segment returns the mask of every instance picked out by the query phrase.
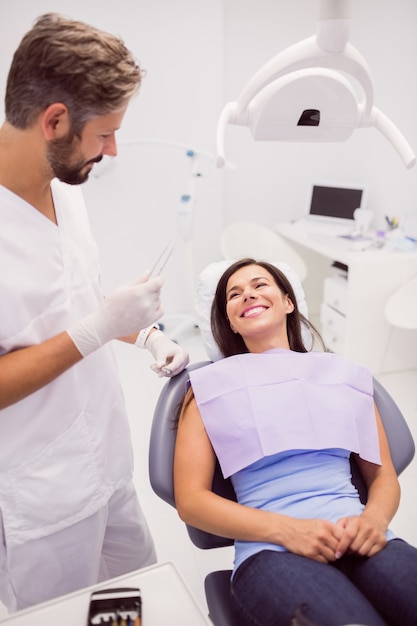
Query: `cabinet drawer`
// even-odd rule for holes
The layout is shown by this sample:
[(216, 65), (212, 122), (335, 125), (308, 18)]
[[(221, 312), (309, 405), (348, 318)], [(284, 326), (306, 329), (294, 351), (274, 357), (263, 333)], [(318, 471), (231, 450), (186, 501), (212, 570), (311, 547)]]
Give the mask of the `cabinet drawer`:
[(327, 347), (331, 350), (338, 353), (343, 353), (346, 321), (346, 317), (323, 302), (321, 308), (320, 320), (321, 324), (321, 333)]
[(337, 276), (333, 277), (329, 277), (324, 280), (324, 302), (343, 314), (346, 314), (347, 310), (347, 304), (348, 290), (347, 279)]
[(336, 353), (340, 354), (344, 354), (344, 339), (334, 334), (332, 331), (324, 330), (322, 333), (322, 337), (327, 350)]

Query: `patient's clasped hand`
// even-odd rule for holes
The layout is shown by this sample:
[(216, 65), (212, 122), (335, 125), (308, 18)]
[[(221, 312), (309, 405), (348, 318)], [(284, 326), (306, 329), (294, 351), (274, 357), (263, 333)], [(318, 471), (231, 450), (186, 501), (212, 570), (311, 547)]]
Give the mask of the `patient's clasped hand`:
[[(368, 370), (340, 356), (326, 352), (307, 352), (302, 331), (316, 332), (299, 310), (293, 287), (284, 274), (271, 264), (245, 259), (229, 265), (219, 279), (211, 311), (211, 330), (223, 360), (190, 372), (191, 388), (186, 397), (178, 424), (174, 466), (175, 504), (184, 522), (235, 541), (235, 561), (231, 584), (232, 605), (238, 625), (288, 625), (302, 606), (304, 616), (315, 626), (339, 626), (355, 623), (373, 626), (416, 625), (417, 599), (414, 588), (417, 577), (417, 549), (394, 536), (388, 527), (399, 505), (399, 487), (382, 422), (373, 400), (372, 376)], [(217, 455), (225, 476), (230, 475), (238, 502), (220, 497), (211, 490)], [(363, 505), (351, 480), (350, 457), (354, 457), (368, 489), (368, 501)]]

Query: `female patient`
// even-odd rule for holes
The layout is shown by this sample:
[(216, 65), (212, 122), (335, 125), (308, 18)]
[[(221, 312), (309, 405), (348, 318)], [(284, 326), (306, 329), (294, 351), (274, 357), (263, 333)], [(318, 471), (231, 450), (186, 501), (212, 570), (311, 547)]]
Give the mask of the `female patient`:
[[(399, 505), (399, 487), (381, 420), (374, 403), (371, 372), (334, 353), (306, 351), (300, 327), (305, 321), (299, 313), (291, 284), (279, 270), (267, 263), (245, 259), (230, 266), (219, 280), (212, 308), (212, 333), (225, 359), (190, 372), (191, 385), (179, 419), (174, 468), (175, 496), (179, 514), (186, 523), (235, 540), (235, 560), (231, 586), (232, 603), (238, 625), (290, 625), (294, 616), (318, 626), (340, 626), (348, 624), (407, 626), (417, 625), (417, 549), (394, 536), (388, 526)], [(210, 490), (217, 456), (225, 477), (230, 476), (239, 502), (223, 499)], [(349, 457), (354, 454), (368, 489), (367, 505), (363, 505), (351, 480)]]

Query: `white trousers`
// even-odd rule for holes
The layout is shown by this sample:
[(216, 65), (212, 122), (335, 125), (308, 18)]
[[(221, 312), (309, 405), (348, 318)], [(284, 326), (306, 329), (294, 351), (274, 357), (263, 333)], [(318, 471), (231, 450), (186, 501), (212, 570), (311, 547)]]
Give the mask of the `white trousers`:
[(153, 539), (139, 504), (133, 484), (129, 484), (114, 493), (107, 505), (90, 517), (57, 533), (15, 546), (8, 547), (4, 535), (3, 525), (0, 510), (0, 599), (10, 612), (22, 609), (149, 565), (156, 562), (156, 554)]

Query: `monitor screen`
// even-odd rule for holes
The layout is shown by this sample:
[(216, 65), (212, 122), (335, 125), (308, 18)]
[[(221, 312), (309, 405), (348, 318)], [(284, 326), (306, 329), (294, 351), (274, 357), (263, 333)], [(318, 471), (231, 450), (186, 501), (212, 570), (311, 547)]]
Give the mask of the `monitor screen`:
[(315, 185), (313, 187), (310, 208), (310, 215), (325, 218), (333, 218), (345, 220), (354, 220), (354, 210), (361, 207), (363, 190), (359, 188), (347, 188)]

